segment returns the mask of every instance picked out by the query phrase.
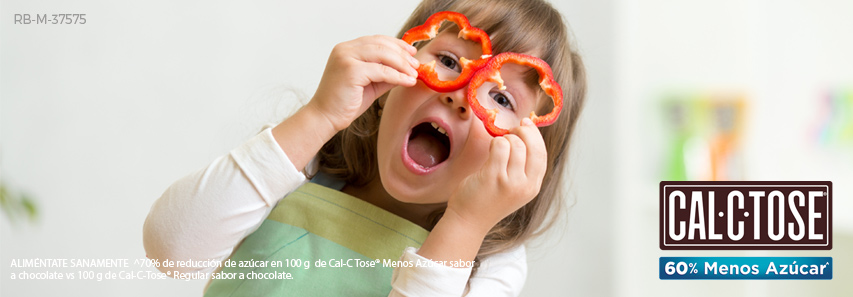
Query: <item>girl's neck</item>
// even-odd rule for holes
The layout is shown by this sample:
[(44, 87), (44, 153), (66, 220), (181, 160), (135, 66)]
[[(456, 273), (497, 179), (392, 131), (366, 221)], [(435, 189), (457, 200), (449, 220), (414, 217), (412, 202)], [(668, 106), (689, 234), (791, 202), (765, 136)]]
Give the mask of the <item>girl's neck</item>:
[(432, 228), (429, 219), (430, 215), (437, 211), (446, 207), (446, 203), (428, 204), (419, 204), (402, 202), (394, 198), (384, 189), (379, 178), (377, 177), (367, 184), (359, 187), (346, 184), (341, 191), (372, 204), (378, 207), (410, 221), (428, 230)]

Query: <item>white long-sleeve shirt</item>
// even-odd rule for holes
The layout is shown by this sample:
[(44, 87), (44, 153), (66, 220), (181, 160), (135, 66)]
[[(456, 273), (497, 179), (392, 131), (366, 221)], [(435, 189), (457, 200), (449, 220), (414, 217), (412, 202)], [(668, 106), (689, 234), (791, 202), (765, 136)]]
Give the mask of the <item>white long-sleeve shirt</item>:
[[(257, 229), (278, 201), (307, 181), (305, 176), (295, 167), (273, 137), (271, 129), (267, 128), (228, 154), (218, 158), (202, 170), (189, 175), (173, 183), (153, 205), (145, 222), (143, 232), (145, 250), (149, 258), (179, 261), (205, 259), (226, 260), (243, 239)], [(424, 267), (400, 267), (393, 270), (391, 296), (518, 296), (523, 286), (527, 272), (525, 248), (520, 246), (512, 250), (482, 259), (477, 273), (469, 280), (471, 268), (457, 268), (435, 265)], [(407, 248), (402, 254), (401, 261), (429, 261), (416, 253), (416, 248)], [(199, 272), (206, 273), (213, 272), (214, 268), (174, 267), (159, 269), (189, 273)]]

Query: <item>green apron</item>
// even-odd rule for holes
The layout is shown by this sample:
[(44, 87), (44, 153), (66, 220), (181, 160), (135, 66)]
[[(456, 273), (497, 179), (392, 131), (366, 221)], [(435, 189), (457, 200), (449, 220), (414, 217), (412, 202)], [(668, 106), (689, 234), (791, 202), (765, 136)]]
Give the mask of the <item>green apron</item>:
[[(406, 247), (420, 247), (429, 232), (409, 221), (345, 193), (311, 182), (302, 186), (281, 200), (258, 229), (249, 235), (225, 263), (242, 264), (267, 267), (223, 267), (220, 276), (234, 276), (234, 279), (213, 279), (205, 292), (205, 296), (387, 296), (391, 289), (391, 279), (393, 268), (384, 266), (383, 260), (397, 261)], [(325, 262), (326, 267), (318, 267), (318, 260)], [(281, 264), (285, 267), (270, 267), (272, 263)], [(289, 273), (292, 279), (278, 279), (286, 277), (284, 273)], [(375, 267), (360, 267), (372, 263)]]

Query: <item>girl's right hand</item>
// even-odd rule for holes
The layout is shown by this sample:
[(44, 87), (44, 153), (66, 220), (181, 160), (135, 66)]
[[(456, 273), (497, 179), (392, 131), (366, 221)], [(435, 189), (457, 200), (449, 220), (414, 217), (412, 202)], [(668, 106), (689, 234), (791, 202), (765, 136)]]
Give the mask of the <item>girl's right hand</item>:
[(387, 36), (377, 35), (362, 37), (336, 45), (333, 49), (328, 60), (322, 79), (314, 96), (308, 104), (312, 106), (328, 119), (337, 132), (347, 127), (369, 107), (378, 97), (397, 85), (409, 87), (416, 85), (418, 60), (413, 57), (417, 50), (402, 40)]

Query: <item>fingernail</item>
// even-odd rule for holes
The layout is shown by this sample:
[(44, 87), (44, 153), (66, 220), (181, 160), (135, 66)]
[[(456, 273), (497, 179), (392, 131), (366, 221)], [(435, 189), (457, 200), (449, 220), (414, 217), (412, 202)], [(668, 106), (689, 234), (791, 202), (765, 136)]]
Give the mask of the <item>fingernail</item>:
[(407, 50), (412, 53), (416, 53), (417, 52), (417, 48), (411, 45), (407, 45)]
[(522, 124), (525, 125), (534, 125), (534, 124), (530, 118), (525, 118), (522, 120)]
[(406, 81), (413, 84), (414, 83), (416, 83), (416, 78), (411, 76), (406, 76)]
[(413, 67), (417, 68), (419, 65), (420, 64), (418, 60), (415, 58), (411, 56), (408, 57), (409, 62)]

